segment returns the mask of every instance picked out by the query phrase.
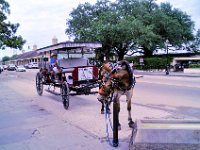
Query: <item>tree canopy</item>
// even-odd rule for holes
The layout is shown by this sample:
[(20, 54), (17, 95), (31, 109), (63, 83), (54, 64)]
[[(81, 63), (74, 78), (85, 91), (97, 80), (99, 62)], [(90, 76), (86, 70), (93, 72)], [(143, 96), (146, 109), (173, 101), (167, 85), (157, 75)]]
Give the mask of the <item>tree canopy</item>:
[(0, 48), (2, 49), (6, 49), (4, 48), (9, 47), (18, 49), (22, 49), (22, 47), (25, 42), (21, 36), (17, 36), (16, 33), (19, 26), (19, 24), (18, 23), (14, 24), (11, 24), (13, 23), (5, 21), (7, 20), (7, 15), (9, 15), (10, 14), (9, 3), (3, 0), (0, 0)]
[(67, 25), (66, 34), (74, 37), (76, 41), (99, 41), (103, 43), (102, 51), (104, 55), (108, 55), (114, 51), (118, 56), (120, 61), (128, 51), (133, 54), (138, 52), (144, 54), (144, 56), (152, 56), (153, 52), (158, 48), (161, 49), (165, 47), (166, 40), (168, 40), (173, 47), (180, 48), (183, 44), (187, 44), (195, 39), (193, 33), (194, 27), (194, 23), (191, 19), (191, 17), (184, 12), (180, 10), (175, 8), (173, 9), (170, 3), (162, 3), (159, 5), (153, 0), (116, 0), (115, 2), (111, 2), (108, 0), (98, 0), (94, 5), (88, 4), (90, 3), (81, 4), (75, 9), (70, 14), (71, 18), (67, 20)]
[(11, 59), (10, 58), (9, 56), (4, 56), (2, 59), (3, 62), (5, 62)]

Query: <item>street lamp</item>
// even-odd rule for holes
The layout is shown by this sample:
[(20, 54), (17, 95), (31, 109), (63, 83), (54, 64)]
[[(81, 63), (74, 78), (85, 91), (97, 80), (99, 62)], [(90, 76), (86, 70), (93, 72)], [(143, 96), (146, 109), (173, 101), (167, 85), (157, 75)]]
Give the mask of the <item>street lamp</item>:
[(166, 75), (169, 75), (169, 68), (168, 55), (168, 50), (169, 40), (167, 39), (165, 43), (167, 55), (166, 54), (167, 59), (166, 70)]

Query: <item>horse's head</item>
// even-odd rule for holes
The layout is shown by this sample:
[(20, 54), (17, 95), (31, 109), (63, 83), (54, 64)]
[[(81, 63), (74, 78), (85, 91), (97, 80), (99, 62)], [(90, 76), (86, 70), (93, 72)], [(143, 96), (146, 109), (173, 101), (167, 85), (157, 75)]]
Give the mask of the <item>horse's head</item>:
[(112, 89), (113, 90), (118, 90), (121, 88), (126, 89), (129, 85), (130, 78), (130, 74), (127, 70), (127, 66), (124, 62), (123, 64), (124, 60), (123, 62), (113, 63), (106, 63), (102, 65), (100, 70), (99, 74), (101, 81), (98, 94), (98, 100), (101, 100), (99, 101), (106, 99), (110, 94)]
[(106, 63), (102, 65), (99, 72), (100, 82), (99, 90), (98, 95), (98, 100), (100, 100), (104, 99), (109, 96), (111, 87), (111, 82), (110, 78), (112, 69), (112, 64), (110, 63)]

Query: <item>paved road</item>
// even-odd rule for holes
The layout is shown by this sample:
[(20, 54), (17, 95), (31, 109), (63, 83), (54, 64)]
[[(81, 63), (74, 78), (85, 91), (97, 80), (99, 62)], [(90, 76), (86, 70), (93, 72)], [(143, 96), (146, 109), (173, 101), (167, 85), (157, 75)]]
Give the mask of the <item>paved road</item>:
[(200, 115), (199, 117), (200, 111), (200, 78), (185, 77), (169, 76), (154, 76), (146, 75), (141, 79), (136, 80), (138, 81), (135, 89), (134, 104), (137, 105), (152, 108), (155, 110), (165, 110), (165, 112), (169, 112), (170, 114), (169, 116), (165, 116), (165, 118), (167, 117), (172, 118), (176, 117), (177, 118), (189, 118), (200, 119)]
[[(38, 70), (28, 70), (26, 73), (4, 72), (0, 75), (0, 126), (0, 150), (35, 150), (54, 149), (65, 150), (90, 150), (115, 149), (108, 145), (106, 140), (105, 123), (104, 116), (100, 114), (100, 104), (96, 99), (96, 95), (83, 96), (74, 96), (70, 97), (70, 106), (68, 111), (64, 110), (61, 102), (61, 98), (45, 92), (42, 97), (38, 96), (35, 89), (35, 75)], [(132, 114), (136, 120), (144, 118), (149, 119), (153, 118), (178, 119), (199, 119), (200, 109), (199, 88), (200, 78), (176, 77), (163, 77), (146, 75), (139, 79), (138, 77), (132, 104), (133, 109)], [(120, 144), (118, 148), (120, 150), (127, 150), (129, 141), (131, 134), (131, 130), (127, 124), (127, 115), (125, 97), (122, 97), (120, 120), (122, 125), (122, 129), (119, 133), (119, 140)]]

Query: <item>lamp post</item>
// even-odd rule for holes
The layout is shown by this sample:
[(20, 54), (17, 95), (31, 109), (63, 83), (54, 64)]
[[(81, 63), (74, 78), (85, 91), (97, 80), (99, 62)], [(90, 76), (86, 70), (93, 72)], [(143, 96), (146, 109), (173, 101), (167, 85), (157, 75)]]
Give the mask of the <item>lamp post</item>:
[(166, 54), (167, 59), (166, 70), (166, 75), (169, 75), (169, 68), (168, 55), (168, 48), (169, 40), (167, 39), (165, 43), (167, 55)]

